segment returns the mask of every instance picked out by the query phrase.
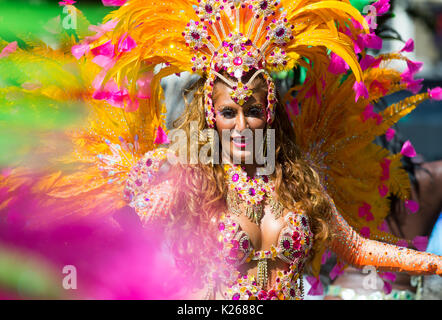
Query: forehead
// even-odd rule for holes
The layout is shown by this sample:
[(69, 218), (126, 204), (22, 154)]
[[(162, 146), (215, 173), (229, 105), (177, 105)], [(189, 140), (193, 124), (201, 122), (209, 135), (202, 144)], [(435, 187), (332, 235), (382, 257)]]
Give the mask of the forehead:
[[(217, 81), (214, 86), (213, 93), (213, 101), (215, 106), (222, 104), (236, 104), (232, 99), (231, 93), (233, 92), (233, 89), (222, 81)], [(258, 102), (265, 104), (267, 100), (267, 87), (264, 81), (258, 81), (253, 84), (249, 88), (253, 91), (252, 96), (248, 100), (245, 105), (252, 103), (252, 104)]]

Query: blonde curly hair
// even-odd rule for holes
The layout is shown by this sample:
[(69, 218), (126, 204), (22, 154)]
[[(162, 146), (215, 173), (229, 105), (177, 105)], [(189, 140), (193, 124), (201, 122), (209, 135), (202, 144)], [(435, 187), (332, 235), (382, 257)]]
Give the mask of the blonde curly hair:
[[(175, 189), (175, 194), (171, 195), (176, 199), (167, 228), (178, 267), (182, 268), (186, 275), (202, 285), (204, 276), (210, 267), (217, 263), (214, 253), (217, 249), (218, 221), (221, 214), (227, 210), (225, 201), (227, 193), (222, 164), (207, 165), (199, 163), (194, 165), (177, 164), (171, 168), (170, 175), (179, 182), (180, 187)], [(300, 150), (296, 145), (296, 138), (282, 103), (278, 102), (276, 106), (275, 120), (272, 126), (275, 130), (275, 170), (272, 176), (275, 183), (275, 189), (279, 202), (288, 210), (295, 210), (299, 205), (309, 218), (312, 231), (315, 236), (313, 252), (310, 256), (306, 267), (308, 267), (317, 249), (329, 236), (328, 222), (332, 213), (330, 203), (324, 195), (318, 174), (302, 157)], [(204, 85), (205, 79), (202, 78), (185, 91), (184, 96), (186, 106), (184, 112), (180, 118), (174, 122), (174, 127), (183, 130), (187, 133), (189, 150), (191, 136), (190, 129), (190, 122), (196, 122), (200, 131), (207, 129), (204, 107)], [(265, 80), (258, 76), (253, 83), (255, 88), (262, 84), (266, 87)], [(198, 151), (206, 143), (198, 140)], [(193, 93), (193, 99), (189, 102), (187, 98)]]

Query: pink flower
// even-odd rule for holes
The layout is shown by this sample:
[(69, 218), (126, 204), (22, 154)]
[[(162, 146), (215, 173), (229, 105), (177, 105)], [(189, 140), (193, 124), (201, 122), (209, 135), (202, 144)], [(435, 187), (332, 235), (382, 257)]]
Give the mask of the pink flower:
[(8, 56), (16, 51), (18, 46), (16, 41), (14, 41), (5, 46), (1, 52), (0, 53), (0, 59)]
[(367, 54), (364, 58), (361, 59), (360, 64), (363, 71), (364, 71), (371, 67), (376, 68), (378, 68), (382, 60), (383, 59), (379, 58), (377, 59), (372, 56)]
[(319, 277), (307, 276), (306, 279), (308, 283), (309, 283), (311, 287), (308, 293), (308, 295), (316, 296), (317, 295), (322, 295), (323, 293), (323, 287)]
[(390, 7), (390, 0), (380, 0), (374, 3), (373, 4), (377, 11), (377, 15), (379, 16), (383, 15), (389, 11)]
[(367, 105), (367, 106), (362, 114), (361, 114), (363, 122), (367, 121), (367, 120), (372, 118), (377, 120), (376, 121), (377, 125), (381, 124), (383, 119), (381, 115), (374, 112), (373, 113), (373, 108), (375, 108), (371, 105)]
[(369, 33), (371, 34), (365, 34), (361, 35), (361, 37), (363, 41), (365, 47), (368, 48), (379, 50), (382, 49), (383, 43), (382, 44), (382, 39), (374, 33)]
[(91, 53), (96, 56), (101, 55), (106, 56), (110, 58), (113, 58), (114, 56), (114, 46), (111, 42), (110, 40), (105, 43), (99, 46), (92, 49), (91, 48)]
[(383, 280), (387, 280), (392, 282), (396, 281), (396, 277), (397, 277), (395, 273), (389, 272), (381, 272), (383, 273), (379, 273), (379, 275)]
[(381, 181), (385, 181), (389, 179), (390, 177), (390, 170), (391, 160), (387, 158), (384, 158), (380, 164), (382, 169), (382, 174), (380, 179)]
[(121, 6), (125, 4), (127, 0), (102, 0), (103, 5), (106, 6)]
[(402, 50), (399, 52), (410, 52), (414, 51), (414, 47), (415, 47), (414, 41), (413, 39), (409, 39), (406, 43)]
[(78, 60), (88, 52), (89, 50), (90, 49), (88, 44), (78, 44), (80, 45), (76, 45), (72, 46), (71, 51), (73, 56)]
[(388, 295), (389, 294), (391, 293), (392, 289), (392, 284), (386, 281), (383, 281), (384, 284), (383, 289), (384, 293)]
[(98, 55), (92, 59), (92, 63), (93, 62), (103, 68), (109, 69), (109, 66), (114, 64), (115, 63), (113, 59), (108, 57), (104, 55)]
[(405, 239), (401, 239), (397, 241), (396, 245), (398, 246), (407, 248), (408, 246), (408, 241), (404, 240)]
[(154, 143), (157, 144), (169, 144), (170, 142), (166, 134), (163, 129), (162, 129), (160, 125), (157, 130), (156, 137)]
[(407, 60), (407, 63), (408, 69), (412, 75), (414, 75), (422, 70), (423, 66), (423, 62), (417, 62), (409, 60)]
[(415, 213), (419, 211), (419, 204), (416, 202), (412, 200), (405, 200), (405, 206), (411, 213)]
[(288, 104), (288, 111), (294, 114), (295, 116), (299, 115), (299, 106), (298, 101), (295, 97), (295, 99), (291, 99), (293, 100)]
[(396, 132), (394, 129), (391, 128), (387, 129), (387, 130), (385, 134), (387, 141), (391, 141), (394, 137)]
[(360, 230), (361, 237), (362, 235), (365, 238), (369, 239), (370, 235), (370, 231), (369, 227), (362, 227)]
[(378, 226), (378, 230), (381, 231), (385, 232), (389, 232), (389, 228), (387, 222), (385, 220)]
[(422, 83), (424, 79), (420, 79), (414, 80), (416, 79), (410, 79), (412, 80), (407, 80), (405, 81), (407, 88), (407, 90), (411, 91), (414, 94), (418, 94), (421, 90), (423, 86)]
[(355, 98), (355, 102), (357, 102), (358, 101), (360, 97), (365, 97), (363, 98), (367, 99), (369, 98), (369, 94), (367, 89), (363, 81), (359, 82), (356, 81), (353, 87), (353, 91), (354, 90), (356, 94)]
[(125, 104), (125, 108), (124, 108), (126, 112), (132, 112), (136, 111), (139, 107), (139, 103), (138, 99), (135, 99), (133, 100), (129, 98), (126, 105)]
[(382, 184), (382, 185), (378, 187), (378, 190), (381, 197), (385, 197), (388, 193), (389, 191), (388, 187), (384, 184)]
[(358, 54), (365, 50), (365, 44), (363, 39), (359, 34), (357, 38), (357, 39), (353, 41), (354, 45), (354, 50), (356, 54)]
[(374, 220), (374, 217), (371, 211), (371, 207), (369, 204), (364, 202), (362, 206), (360, 208), (359, 206), (358, 213), (359, 217), (363, 218), (364, 216), (366, 220), (366, 221), (370, 221)]
[(430, 99), (437, 101), (441, 101), (442, 99), (442, 88), (440, 87), (435, 87), (437, 88), (429, 89), (428, 92)]
[(59, 4), (60, 6), (71, 5), (72, 5), (76, 3), (76, 1), (72, 0), (62, 0), (64, 1), (60, 1)]
[(409, 140), (408, 140), (403, 144), (402, 149), (400, 153), (403, 155), (411, 158), (416, 156), (416, 152), (413, 146)]
[(122, 35), (118, 42), (118, 50), (120, 53), (129, 52), (134, 48), (136, 47), (136, 43), (129, 35), (128, 37), (126, 32), (125, 34)]
[(428, 245), (428, 237), (418, 236), (414, 238), (412, 242), (415, 248), (416, 248), (420, 251), (425, 251)]
[(372, 90), (377, 89), (381, 91), (383, 95), (386, 95), (388, 93), (389, 89), (384, 86), (384, 84), (383, 84), (377, 80), (373, 80), (370, 86), (371, 91)]
[(345, 61), (344, 59), (334, 53), (332, 53), (331, 56), (331, 58), (329, 66), (328, 71), (334, 74), (341, 74), (345, 73), (349, 70), (349, 66)]
[(324, 252), (324, 253), (321, 258), (321, 264), (325, 264), (329, 258), (331, 258), (332, 253), (327, 248)]
[(361, 23), (355, 19), (353, 18), (351, 18), (351, 21), (355, 29), (363, 30), (363, 27)]
[(104, 24), (99, 25), (95, 26), (96, 25), (90, 25), (88, 29), (91, 31), (98, 33), (104, 34), (104, 33), (112, 31), (116, 26), (118, 24), (118, 20), (112, 19), (114, 20), (110, 20)]
[(344, 273), (344, 265), (340, 263), (337, 263), (330, 272), (329, 277), (330, 275), (331, 280), (333, 280)]
[(97, 40), (104, 34), (113, 30), (117, 24), (119, 20), (110, 20), (104, 24), (95, 26), (96, 25), (91, 25), (87, 28), (91, 31), (97, 33), (94, 35), (85, 37), (84, 42), (85, 43), (89, 43), (93, 42)]
[(150, 99), (151, 97), (151, 89), (150, 84), (153, 77), (153, 72), (149, 72), (144, 74), (137, 80), (138, 90), (138, 92), (137, 97), (141, 99)]

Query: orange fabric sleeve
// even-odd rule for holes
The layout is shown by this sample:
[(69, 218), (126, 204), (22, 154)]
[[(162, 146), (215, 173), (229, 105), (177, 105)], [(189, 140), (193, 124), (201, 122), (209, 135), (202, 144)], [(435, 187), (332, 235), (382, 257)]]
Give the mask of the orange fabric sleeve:
[(377, 241), (364, 238), (352, 229), (345, 220), (338, 212), (332, 200), (333, 214), (330, 225), (332, 235), (328, 244), (330, 249), (334, 252), (347, 263), (355, 267), (360, 268), (364, 266), (374, 266), (378, 271), (405, 272), (412, 275), (433, 274), (442, 275), (442, 257), (432, 254), (409, 249)]

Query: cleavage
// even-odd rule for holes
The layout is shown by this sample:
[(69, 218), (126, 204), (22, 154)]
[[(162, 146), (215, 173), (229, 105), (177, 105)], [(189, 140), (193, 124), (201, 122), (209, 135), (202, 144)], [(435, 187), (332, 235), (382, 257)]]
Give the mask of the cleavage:
[(280, 217), (280, 218), (276, 220), (273, 213), (271, 211), (270, 206), (266, 205), (264, 209), (264, 214), (261, 221), (260, 225), (258, 225), (249, 220), (244, 214), (238, 217), (234, 217), (234, 219), (239, 225), (239, 229), (245, 232), (248, 236), (251, 242), (253, 248), (257, 251), (266, 250), (270, 250), (272, 245), (276, 247), (278, 246), (280, 235), (283, 230), (285, 226), (284, 217)]

